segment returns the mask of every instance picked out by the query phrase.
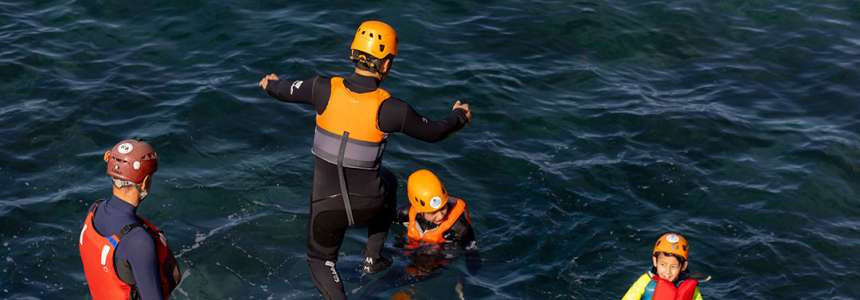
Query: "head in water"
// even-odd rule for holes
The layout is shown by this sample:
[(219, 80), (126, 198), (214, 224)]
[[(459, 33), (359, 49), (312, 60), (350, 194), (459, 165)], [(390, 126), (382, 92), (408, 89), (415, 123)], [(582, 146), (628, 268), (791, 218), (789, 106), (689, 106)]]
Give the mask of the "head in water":
[(679, 233), (669, 232), (662, 235), (658, 239), (652, 252), (652, 262), (658, 276), (663, 279), (674, 282), (679, 278), (680, 273), (686, 270), (688, 265), (688, 255), (689, 247), (685, 238)]
[(448, 211), (447, 206), (449, 198), (448, 194), (444, 186), (437, 176), (432, 172), (426, 169), (422, 169), (412, 173), (408, 178), (407, 183), (407, 192), (410, 203), (415, 210), (427, 221), (439, 224), (443, 222)]
[(369, 20), (361, 23), (357, 29), (350, 47), (350, 59), (354, 62), (356, 73), (366, 76), (374, 77), (381, 80), (390, 70), (393, 60), (397, 53), (397, 37), (396, 32), (391, 26), (384, 22), (376, 20)]
[(148, 143), (138, 140), (130, 139), (121, 141), (105, 152), (103, 158), (106, 163), (106, 173), (112, 179), (113, 185), (113, 194), (121, 199), (135, 206), (144, 198), (148, 195), (151, 185), (151, 178), (157, 169), (158, 156), (153, 148)]

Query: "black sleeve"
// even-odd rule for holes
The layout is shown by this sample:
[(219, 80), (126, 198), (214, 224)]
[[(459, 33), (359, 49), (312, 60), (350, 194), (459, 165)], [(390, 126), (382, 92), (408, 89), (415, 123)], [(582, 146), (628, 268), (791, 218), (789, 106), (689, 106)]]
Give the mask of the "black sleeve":
[(458, 219), (449, 231), (452, 235), (450, 238), (446, 237), (446, 239), (453, 241), (462, 248), (467, 249), (476, 247), (474, 230), (467, 220), (465, 214), (462, 214)]
[(318, 114), (322, 113), (327, 105), (330, 93), (330, 80), (326, 77), (316, 76), (306, 80), (270, 80), (266, 90), (267, 94), (281, 101), (288, 102), (293, 102), (312, 104)]
[(465, 251), (465, 259), (467, 270), (470, 274), (476, 274), (482, 268), (482, 261), (478, 249), (477, 242), (475, 238), (475, 233), (471, 225), (466, 219), (465, 215), (462, 215), (453, 226), (451, 231), (455, 236), (453, 240), (456, 246)]
[(408, 206), (400, 207), (397, 211), (397, 212), (396, 216), (394, 220), (394, 223), (401, 224), (405, 224), (409, 222), (409, 206), (407, 205)]
[(442, 140), (452, 133), (462, 128), (465, 124), (467, 120), (464, 111), (460, 109), (454, 110), (444, 119), (437, 121), (430, 120), (418, 114), (408, 103), (396, 98), (390, 98), (381, 105), (379, 112), (378, 124), (380, 129), (385, 133), (401, 132), (418, 139), (428, 142), (436, 142)]

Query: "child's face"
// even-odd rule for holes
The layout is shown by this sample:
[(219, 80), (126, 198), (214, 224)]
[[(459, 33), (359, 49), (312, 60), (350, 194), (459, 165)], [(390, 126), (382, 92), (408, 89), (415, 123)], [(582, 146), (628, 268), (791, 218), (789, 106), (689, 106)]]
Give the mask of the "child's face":
[(435, 224), (441, 224), (444, 220), (447, 210), (443, 208), (435, 212), (427, 213), (423, 213), (421, 214), (424, 219)]
[(652, 261), (657, 271), (657, 275), (661, 278), (673, 282), (677, 279), (680, 272), (686, 269), (687, 265), (686, 261), (682, 266), (676, 257), (659, 253), (656, 257), (652, 257)]

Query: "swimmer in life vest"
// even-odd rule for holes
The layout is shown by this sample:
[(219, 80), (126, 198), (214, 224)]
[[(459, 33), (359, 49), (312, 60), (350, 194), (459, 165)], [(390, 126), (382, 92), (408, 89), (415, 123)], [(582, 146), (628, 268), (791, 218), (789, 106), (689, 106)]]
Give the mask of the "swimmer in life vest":
[(447, 191), (437, 176), (429, 170), (422, 169), (414, 172), (408, 177), (407, 186), (407, 192), (410, 206), (399, 209), (397, 222), (405, 225), (407, 229), (408, 247), (413, 249), (425, 245), (439, 246), (450, 243), (458, 245), (464, 249), (476, 248), (475, 234), (471, 226), (471, 217), (465, 201), (448, 195)]
[(150, 192), (152, 176), (157, 169), (158, 156), (153, 148), (145, 142), (136, 140), (123, 140), (104, 153), (103, 159), (107, 164), (107, 174), (113, 181), (112, 197), (105, 201), (97, 201), (90, 208), (83, 223), (79, 238), (79, 250), (85, 275), (92, 298), (96, 300), (135, 299), (168, 299), (172, 290), (180, 283), (181, 275), (176, 260), (168, 247), (165, 234), (150, 222), (136, 213), (138, 207)]
[(703, 300), (698, 286), (698, 280), (687, 275), (689, 246), (685, 238), (678, 233), (668, 232), (659, 237), (652, 252), (652, 269), (638, 278), (623, 296), (622, 300)]
[(438, 142), (463, 127), (471, 118), (470, 105), (456, 101), (450, 113), (442, 120), (434, 121), (420, 115), (406, 102), (390, 95), (380, 84), (389, 72), (398, 48), (396, 31), (389, 25), (380, 21), (365, 21), (357, 28), (351, 46), (350, 58), (354, 64), (354, 73), (346, 77), (334, 76), (329, 78), (320, 76), (299, 80), (282, 80), (275, 74), (265, 75), (258, 85), (272, 97), (285, 102), (310, 104), (316, 113), (312, 152), (315, 158), (313, 183), (310, 201), (310, 216), (308, 232), (308, 261), (312, 278), (316, 286), (326, 299), (345, 299), (344, 287), (336, 268), (338, 253), (347, 229), (355, 225), (367, 226), (368, 234), (362, 269), (367, 273), (381, 272), (391, 265), (391, 260), (381, 255), (383, 245), (396, 213), (396, 191), (398, 186), (396, 176), (381, 165), (382, 159), (389, 134), (399, 132), (426, 142)]
[(479, 261), (474, 231), (471, 225), (471, 217), (466, 202), (462, 199), (450, 196), (442, 183), (434, 173), (425, 169), (421, 169), (412, 173), (408, 178), (407, 185), (407, 194), (410, 206), (399, 209), (398, 215), (395, 221), (405, 226), (407, 241), (405, 254), (412, 258), (412, 262), (405, 271), (414, 277), (422, 277), (430, 274), (436, 269), (446, 266), (454, 256), (447, 251), (442, 251), (452, 246), (466, 251), (466, 262), (470, 272), (477, 271)]

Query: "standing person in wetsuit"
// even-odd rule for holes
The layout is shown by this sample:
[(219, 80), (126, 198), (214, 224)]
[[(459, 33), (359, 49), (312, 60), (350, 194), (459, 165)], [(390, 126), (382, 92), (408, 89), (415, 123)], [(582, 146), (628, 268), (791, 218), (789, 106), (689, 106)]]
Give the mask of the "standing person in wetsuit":
[(181, 280), (181, 273), (173, 255), (167, 246), (165, 235), (147, 220), (137, 215), (136, 210), (149, 193), (153, 174), (157, 169), (158, 156), (153, 148), (145, 142), (134, 140), (123, 140), (105, 153), (103, 158), (107, 165), (107, 174), (113, 181), (112, 196), (108, 201), (98, 201), (91, 206), (82, 226), (79, 242), (79, 249), (85, 274), (92, 298), (96, 300), (135, 299), (166, 299)]
[(261, 79), (260, 86), (271, 96), (281, 101), (311, 104), (317, 113), (312, 152), (315, 158), (308, 236), (308, 260), (311, 274), (317, 288), (327, 299), (345, 299), (344, 288), (336, 269), (338, 253), (348, 227), (355, 225), (367, 225), (368, 239), (364, 252), (363, 270), (367, 273), (376, 273), (390, 266), (391, 260), (380, 255), (384, 242), (395, 215), (397, 178), (380, 164), (388, 134), (398, 132), (428, 142), (439, 141), (463, 127), (471, 119), (470, 106), (457, 100), (447, 117), (439, 121), (432, 121), (419, 115), (409, 104), (392, 96), (378, 85), (388, 73), (397, 52), (397, 39), (395, 29), (382, 21), (367, 21), (360, 24), (352, 41), (350, 58), (355, 64), (354, 73), (347, 77), (325, 77), (317, 76), (303, 80), (280, 80), (276, 74), (270, 74)]

